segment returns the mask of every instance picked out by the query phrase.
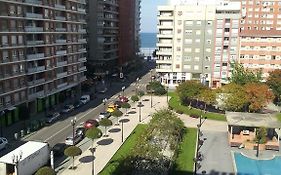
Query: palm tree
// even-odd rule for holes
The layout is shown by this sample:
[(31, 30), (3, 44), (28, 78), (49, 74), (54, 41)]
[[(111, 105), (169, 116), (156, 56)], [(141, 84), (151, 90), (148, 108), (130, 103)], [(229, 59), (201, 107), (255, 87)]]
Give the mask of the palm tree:
[(119, 123), (118, 122), (118, 118), (122, 116), (124, 114), (119, 110), (118, 109), (114, 110), (111, 114), (113, 116), (117, 118), (117, 126)]
[(106, 135), (107, 131), (107, 127), (111, 126), (112, 125), (112, 121), (107, 118), (103, 118), (99, 123), (100, 125), (105, 127), (105, 136), (108, 136)]
[(64, 150), (64, 154), (69, 157), (72, 157), (73, 161), (73, 164), (72, 169), (74, 169), (74, 157), (78, 156), (82, 154), (82, 151), (79, 147), (75, 146), (71, 146), (69, 147)]

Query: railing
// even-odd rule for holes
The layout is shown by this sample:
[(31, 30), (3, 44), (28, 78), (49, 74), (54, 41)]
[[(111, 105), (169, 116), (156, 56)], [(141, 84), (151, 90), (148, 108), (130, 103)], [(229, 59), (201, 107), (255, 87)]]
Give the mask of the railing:
[(58, 39), (57, 38), (56, 43), (66, 43), (66, 40), (64, 39)]
[(67, 76), (67, 72), (62, 72), (64, 73), (57, 73), (56, 77), (57, 75), (57, 78), (61, 78)]
[(28, 95), (28, 98), (31, 99), (44, 96), (44, 90), (31, 94)]
[(86, 39), (78, 39), (78, 42), (87, 42)]
[(67, 65), (67, 61), (63, 61), (61, 62), (57, 62), (57, 66), (62, 66)]
[(40, 84), (45, 82), (45, 79), (43, 78), (41, 79), (35, 80), (28, 82), (27, 81), (28, 86), (30, 86)]
[(35, 54), (27, 54), (27, 58), (28, 60), (31, 59), (43, 58), (44, 57), (44, 53), (39, 53)]
[(86, 10), (85, 9), (79, 8), (78, 7), (78, 12), (84, 12), (85, 14)]
[(38, 0), (25, 0), (25, 3), (34, 4), (42, 4), (42, 1)]
[(28, 32), (43, 32), (43, 27), (29, 26), (25, 26), (25, 31)]
[(80, 67), (79, 70), (80, 71), (85, 71), (86, 70), (86, 66), (82, 66), (84, 67)]
[(78, 62), (83, 62), (87, 61), (87, 58), (86, 57), (83, 57), (78, 59), (80, 61)]
[(67, 53), (67, 51), (66, 50), (62, 50), (60, 51), (56, 51), (56, 55), (63, 55)]
[(44, 44), (44, 41), (42, 40), (34, 40), (32, 41), (27, 41), (27, 45), (31, 45)]
[(67, 83), (63, 83), (58, 85), (57, 84), (57, 88), (61, 88), (67, 86), (69, 84)]
[(66, 30), (66, 28), (56, 28), (55, 31), (60, 32), (65, 32)]
[(57, 4), (55, 4), (55, 8), (61, 9), (65, 9), (65, 5)]
[(66, 19), (66, 17), (58, 16), (55, 17), (56, 20), (60, 20), (65, 21)]
[(27, 12), (26, 15), (26, 17), (33, 18), (38, 18), (42, 19), (43, 17), (43, 15), (41, 14), (31, 13)]
[(40, 67), (28, 68), (28, 73), (33, 73), (43, 71), (45, 70), (45, 66), (38, 66)]
[(78, 32), (85, 33), (86, 31), (86, 29), (78, 29)]

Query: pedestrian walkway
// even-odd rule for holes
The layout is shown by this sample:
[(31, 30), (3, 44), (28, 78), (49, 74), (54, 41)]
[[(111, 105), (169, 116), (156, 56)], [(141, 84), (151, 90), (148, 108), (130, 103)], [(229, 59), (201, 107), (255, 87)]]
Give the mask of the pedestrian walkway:
[[(150, 97), (146, 96), (142, 96), (142, 101), (143, 107), (139, 108), (137, 103), (132, 104), (131, 110), (128, 110), (129, 114), (120, 118), (121, 119), (129, 119), (128, 123), (124, 123), (124, 137), (125, 139), (129, 136), (136, 126), (140, 123), (139, 120), (140, 118), (142, 123), (148, 123), (152, 115), (155, 111), (160, 109), (167, 108), (166, 96), (153, 96), (153, 108), (150, 107), (150, 100), (149, 102)], [(109, 137), (103, 137), (95, 141), (94, 146), (96, 149), (94, 157), (95, 157), (95, 174), (97, 174), (104, 168), (107, 163), (119, 148), (122, 144), (121, 139), (122, 135), (121, 134), (121, 125), (115, 125), (108, 129), (114, 132), (108, 132)], [(68, 168), (59, 172), (58, 174), (67, 175), (87, 174), (91, 174), (92, 167), (92, 163), (93, 157), (89, 147), (88, 151), (83, 152), (81, 156), (78, 156), (75, 160), (75, 166), (77, 166), (76, 170), (72, 170)]]

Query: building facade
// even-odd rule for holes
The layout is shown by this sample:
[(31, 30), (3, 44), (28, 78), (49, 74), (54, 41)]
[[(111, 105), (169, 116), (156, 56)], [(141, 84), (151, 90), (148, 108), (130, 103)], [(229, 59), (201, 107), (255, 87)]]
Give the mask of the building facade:
[(86, 0), (77, 1), (73, 0), (0, 0), (0, 110), (5, 112), (4, 122), (9, 125), (20, 118), (21, 109), (27, 107), (30, 114), (43, 111), (51, 106), (53, 106), (66, 97), (72, 97), (80, 91), (80, 83), (86, 79), (84, 73), (86, 70), (85, 64), (86, 60), (86, 23), (85, 19), (86, 15)]
[(239, 60), (244, 66), (244, 67), (252, 70), (256, 70), (261, 69), (263, 72), (263, 77), (266, 78), (269, 72), (275, 69), (281, 69), (281, 57), (280, 53), (281, 49), (281, 2), (278, 0), (241, 0), (241, 4), (242, 16), (240, 22), (240, 45)]
[[(159, 12), (158, 21), (159, 21), (158, 28), (157, 59), (156, 61), (157, 65), (156, 70), (160, 75), (162, 83), (171, 86), (175, 86), (179, 83), (186, 80), (199, 80), (208, 87), (219, 86), (223, 83), (227, 83), (222, 79), (228, 76), (230, 61), (235, 60), (237, 57), (238, 52), (237, 48), (238, 42), (238, 29), (240, 9), (240, 3), (220, 2), (222, 1), (208, 4), (198, 4), (196, 3), (190, 4), (186, 1), (171, 5), (158, 7)], [(232, 32), (232, 27), (235, 29)]]

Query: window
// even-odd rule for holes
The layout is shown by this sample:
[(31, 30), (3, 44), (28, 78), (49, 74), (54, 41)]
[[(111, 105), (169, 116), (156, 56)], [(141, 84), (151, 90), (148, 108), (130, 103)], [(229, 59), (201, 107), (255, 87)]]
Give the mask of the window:
[(185, 33), (188, 34), (192, 34), (192, 30), (185, 30)]
[(196, 30), (196, 35), (201, 35), (201, 30)]
[(207, 25), (212, 25), (212, 21), (207, 21)]
[(227, 66), (227, 63), (222, 63), (222, 66)]
[(199, 70), (199, 66), (198, 65), (194, 65), (194, 70)]
[(17, 6), (17, 14), (20, 15), (22, 14), (22, 7), (21, 6)]
[(201, 25), (201, 21), (196, 21), (197, 26), (198, 25)]
[(6, 62), (8, 59), (8, 51), (7, 50), (3, 50), (2, 53), (3, 58), (3, 62)]
[(14, 5), (10, 5), (9, 11), (11, 15), (14, 15), (16, 10), (15, 11), (15, 6)]
[(2, 35), (2, 44), (3, 46), (7, 46), (8, 44), (8, 36), (4, 35), (3, 37)]
[(197, 43), (200, 43), (200, 39), (195, 39), (196, 44)]
[(15, 35), (12, 35), (11, 38), (11, 43), (12, 45), (16, 45), (17, 43), (17, 39)]
[(190, 20), (186, 20), (188, 21), (185, 21), (185, 25), (192, 25), (193, 23), (194, 22)]
[(225, 28), (224, 30), (225, 32), (229, 32), (231, 30), (229, 28)]
[(195, 52), (198, 53), (200, 52), (200, 48), (195, 48)]

